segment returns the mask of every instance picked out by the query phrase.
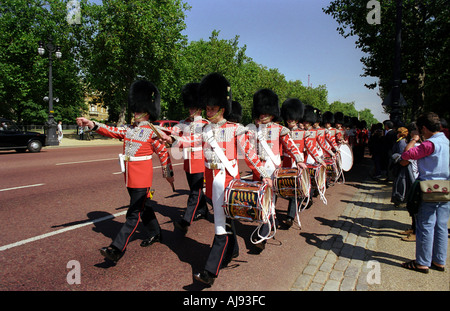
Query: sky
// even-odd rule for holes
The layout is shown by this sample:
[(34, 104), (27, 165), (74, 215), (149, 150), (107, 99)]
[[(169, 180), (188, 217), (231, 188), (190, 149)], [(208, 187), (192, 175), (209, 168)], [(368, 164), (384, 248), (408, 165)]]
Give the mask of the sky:
[(328, 6), (331, 0), (183, 0), (191, 6), (190, 10), (185, 12), (187, 29), (183, 33), (187, 35), (189, 41), (208, 40), (213, 30), (220, 30), (219, 39), (233, 39), (238, 34), (240, 47), (246, 45), (246, 55), (251, 58), (257, 63), (270, 68), (275, 68), (289, 80), (300, 80), (306, 87), (309, 83), (314, 87), (321, 85), (327, 85), (329, 103), (338, 100), (342, 102), (355, 102), (355, 108), (360, 111), (368, 107), (376, 119), (381, 122), (390, 118), (383, 111), (381, 98), (377, 95), (378, 89), (370, 90), (363, 85), (378, 81), (373, 77), (360, 77), (363, 73), (363, 66), (360, 60), (364, 54), (355, 47), (355, 37), (344, 38), (337, 32), (338, 23), (329, 15), (324, 14), (322, 9)]
[(390, 117), (383, 112), (381, 97), (377, 96), (378, 88), (370, 90), (363, 85), (378, 81), (373, 77), (360, 77), (363, 73), (363, 66), (359, 59), (365, 54), (355, 47), (355, 37), (344, 38), (337, 32), (338, 23), (329, 15), (323, 13), (322, 8), (327, 7), (330, 1), (326, 0), (186, 0), (192, 9), (186, 12), (186, 21), (187, 28), (185, 32), (189, 41), (195, 41), (201, 39), (208, 40), (213, 30), (219, 30), (219, 39), (233, 39), (238, 34), (240, 47), (246, 45), (246, 55), (250, 57), (257, 63), (270, 68), (276, 68), (289, 80), (300, 80), (306, 87), (309, 83), (314, 87), (321, 85), (327, 85), (329, 103), (338, 100), (344, 102), (355, 102), (356, 110), (370, 109), (375, 118), (381, 122)]

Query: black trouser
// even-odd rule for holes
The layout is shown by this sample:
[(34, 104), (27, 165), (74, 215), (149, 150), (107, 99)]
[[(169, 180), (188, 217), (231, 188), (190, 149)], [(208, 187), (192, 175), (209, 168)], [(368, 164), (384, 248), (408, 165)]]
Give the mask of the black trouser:
[(111, 245), (123, 252), (126, 248), (139, 223), (141, 219), (150, 237), (160, 234), (160, 227), (152, 207), (150, 199), (147, 197), (149, 188), (127, 188), (130, 196), (130, 205), (126, 215), (126, 221), (113, 241)]
[[(271, 215), (269, 217), (269, 223), (264, 223), (259, 230), (259, 235), (261, 236), (256, 238), (259, 239), (261, 238), (259, 237), (265, 237), (269, 235), (270, 232), (271, 236), (278, 226), (278, 218), (275, 217)], [(269, 228), (269, 224), (270, 222), (270, 226)]]
[(205, 270), (217, 276), (221, 267), (226, 266), (230, 262), (234, 255), (238, 255), (239, 249), (236, 237), (234, 224), (233, 220), (227, 219), (227, 230), (228, 234), (222, 235), (215, 235), (213, 243), (205, 266)]
[(186, 172), (186, 177), (189, 185), (190, 191), (187, 203), (187, 207), (183, 218), (188, 224), (192, 223), (193, 219), (196, 214), (206, 215), (208, 211), (208, 207), (207, 207), (205, 194), (203, 192), (204, 173), (195, 173), (193, 174)]
[[(294, 198), (290, 198), (288, 199), (289, 203), (288, 205), (287, 216), (290, 218), (295, 218), (297, 209), (299, 204), (301, 200), (300, 198), (297, 198), (297, 200)], [(297, 202), (297, 206), (296, 204)]]

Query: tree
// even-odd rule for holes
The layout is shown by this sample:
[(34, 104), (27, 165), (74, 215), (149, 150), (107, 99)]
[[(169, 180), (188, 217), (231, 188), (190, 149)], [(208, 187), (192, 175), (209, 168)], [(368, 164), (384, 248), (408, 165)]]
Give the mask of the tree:
[(111, 120), (118, 120), (119, 125), (125, 123), (127, 107), (127, 97), (129, 87), (135, 79), (146, 79), (151, 81), (157, 86), (161, 93), (163, 111), (167, 109), (167, 101), (173, 101), (173, 90), (170, 86), (176, 78), (176, 64), (180, 59), (180, 51), (187, 38), (180, 33), (185, 29), (184, 13), (189, 7), (180, 0), (158, 0), (154, 1), (140, 0), (104, 0), (102, 5), (94, 5), (90, 7), (89, 15), (93, 18), (90, 24), (92, 37), (88, 40), (83, 52), (83, 69), (85, 73), (85, 81), (89, 89), (100, 97), (109, 110)]
[[(448, 34), (450, 30), (450, 7), (447, 0), (402, 0), (403, 7), (402, 22), (402, 46), (401, 63), (402, 79), (408, 80), (407, 84), (401, 84), (401, 92), (409, 105), (405, 111), (407, 120), (412, 120), (420, 113), (426, 110), (434, 111), (443, 116), (448, 116), (448, 111), (446, 107), (450, 98), (450, 91), (448, 87), (450, 80), (449, 70), (450, 66), (449, 48), (450, 40)], [(356, 36), (356, 46), (368, 55), (360, 59), (364, 66), (364, 75), (378, 77), (381, 96), (383, 100), (393, 87), (393, 72), (396, 8), (397, 1), (381, 1), (381, 23), (373, 25), (367, 22), (366, 17), (369, 11), (366, 7), (367, 1), (343, 0), (334, 0), (323, 12), (330, 15), (339, 23), (338, 32), (345, 37)], [(378, 84), (366, 85), (370, 88), (375, 88)]]
[(67, 9), (65, 1), (51, 0), (47, 1), (31, 0), (3, 0), (0, 5), (0, 115), (17, 121), (21, 123), (45, 123), (48, 113), (48, 103), (43, 101), (44, 96), (48, 96), (48, 62), (47, 53), (44, 58), (37, 53), (38, 42), (42, 39), (45, 43), (51, 35), (53, 42), (62, 47), (63, 58), (54, 61), (53, 72), (53, 80), (54, 96), (59, 98), (59, 102), (54, 105), (55, 119), (70, 123), (79, 113), (80, 109), (83, 105), (83, 93), (78, 73), (79, 69), (76, 64), (76, 55), (73, 50), (72, 29), (66, 20)]

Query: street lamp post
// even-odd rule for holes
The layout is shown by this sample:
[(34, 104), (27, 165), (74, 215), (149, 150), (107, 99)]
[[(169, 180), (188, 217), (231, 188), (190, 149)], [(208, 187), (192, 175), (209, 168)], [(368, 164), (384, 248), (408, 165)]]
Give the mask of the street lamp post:
[(46, 145), (52, 146), (53, 145), (59, 145), (59, 142), (57, 138), (57, 124), (54, 118), (53, 113), (54, 115), (53, 106), (53, 96), (52, 73), (52, 54), (55, 53), (56, 58), (60, 59), (62, 55), (60, 46), (55, 46), (52, 41), (53, 41), (50, 36), (47, 43), (43, 43), (42, 41), (39, 41), (39, 45), (38, 50), (39, 55), (43, 56), (46, 50), (48, 51), (49, 67), (49, 94), (48, 98), (49, 104), (49, 110), (48, 119), (45, 125), (47, 134), (47, 138)]

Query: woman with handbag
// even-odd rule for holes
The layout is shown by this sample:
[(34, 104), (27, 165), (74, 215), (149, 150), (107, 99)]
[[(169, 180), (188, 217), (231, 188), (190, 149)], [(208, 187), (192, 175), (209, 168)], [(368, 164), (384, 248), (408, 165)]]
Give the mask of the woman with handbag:
[[(450, 175), (449, 162), (449, 141), (444, 134), (440, 130), (440, 120), (437, 114), (431, 112), (420, 116), (417, 120), (417, 126), (419, 134), (415, 131), (411, 134), (412, 138), (402, 155), (402, 160), (418, 160), (418, 165), (420, 186), (416, 188), (421, 190), (421, 201), (416, 218), (416, 259), (402, 264), (404, 268), (424, 273), (428, 273), (430, 268), (440, 271), (444, 271), (447, 256), (448, 224), (450, 211), (449, 192), (449, 179)], [(424, 137), (423, 143), (414, 148), (415, 143), (420, 139), (419, 133)]]

